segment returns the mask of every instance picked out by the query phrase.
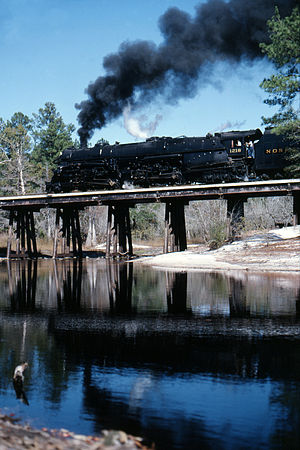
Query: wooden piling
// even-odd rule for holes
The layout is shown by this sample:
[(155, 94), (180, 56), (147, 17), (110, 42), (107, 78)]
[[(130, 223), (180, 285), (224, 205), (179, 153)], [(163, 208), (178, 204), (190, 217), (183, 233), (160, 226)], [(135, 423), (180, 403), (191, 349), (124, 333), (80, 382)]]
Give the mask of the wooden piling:
[(295, 192), (293, 195), (293, 226), (300, 225), (300, 193)]
[[(15, 209), (10, 209), (9, 224), (7, 247), (7, 258), (33, 258), (37, 257), (37, 250), (34, 221), (34, 212), (32, 209), (24, 208), (19, 208)], [(13, 244), (15, 240), (15, 251), (13, 251)]]
[(9, 224), (8, 238), (7, 245), (7, 258), (8, 260), (11, 256), (11, 250), (13, 238), (13, 229), (14, 215), (14, 211), (12, 210), (10, 211)]
[[(82, 240), (80, 230), (79, 212), (77, 208), (65, 207), (57, 208), (56, 213), (56, 218), (54, 234), (53, 251), (52, 258), (65, 257), (82, 257)], [(61, 241), (61, 253), (58, 253), (58, 249), (59, 241)]]
[(109, 204), (108, 207), (107, 228), (106, 245), (106, 257), (109, 258), (114, 257), (114, 258), (118, 257), (131, 256), (133, 253), (133, 251), (130, 220), (129, 205), (113, 205)]
[(164, 243), (164, 247), (163, 249), (164, 253), (172, 252), (177, 251), (183, 251), (187, 249), (186, 227), (185, 222), (185, 216), (184, 209), (186, 202), (179, 200), (174, 200), (166, 202), (165, 211), (165, 224)]

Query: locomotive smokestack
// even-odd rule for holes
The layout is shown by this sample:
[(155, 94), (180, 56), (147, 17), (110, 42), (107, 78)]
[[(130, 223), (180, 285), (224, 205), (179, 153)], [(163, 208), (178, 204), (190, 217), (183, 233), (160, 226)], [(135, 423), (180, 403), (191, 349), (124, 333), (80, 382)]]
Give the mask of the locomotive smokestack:
[(209, 82), (204, 72), (210, 65), (220, 61), (239, 62), (243, 60), (252, 60), (262, 57), (258, 44), (268, 41), (266, 21), (274, 14), (274, 7), (277, 5), (282, 16), (288, 15), (297, 4), (297, 0), (209, 0), (198, 5), (194, 17), (176, 8), (169, 8), (159, 20), (159, 25), (164, 41), (158, 46), (152, 42), (146, 41), (125, 42), (121, 44), (118, 52), (105, 57), (103, 63), (106, 74), (89, 85), (86, 91), (88, 98), (75, 106), (79, 110), (78, 119), (81, 127), (78, 131), (81, 141), (85, 141), (92, 136), (94, 129), (103, 127), (106, 123), (119, 117), (129, 102), (136, 109), (140, 106), (151, 102), (156, 95), (163, 95), (167, 103), (174, 103), (181, 98), (194, 96), (199, 86), (199, 79), (204, 84), (212, 81), (210, 70)]

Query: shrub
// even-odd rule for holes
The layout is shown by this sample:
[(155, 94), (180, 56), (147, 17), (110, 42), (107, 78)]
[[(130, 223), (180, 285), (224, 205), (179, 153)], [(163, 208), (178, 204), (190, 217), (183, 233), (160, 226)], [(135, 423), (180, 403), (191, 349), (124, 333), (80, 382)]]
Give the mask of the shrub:
[(209, 228), (209, 234), (210, 238), (208, 244), (209, 242), (209, 248), (212, 250), (217, 249), (224, 245), (227, 240), (227, 226), (225, 222), (218, 222), (214, 224)]

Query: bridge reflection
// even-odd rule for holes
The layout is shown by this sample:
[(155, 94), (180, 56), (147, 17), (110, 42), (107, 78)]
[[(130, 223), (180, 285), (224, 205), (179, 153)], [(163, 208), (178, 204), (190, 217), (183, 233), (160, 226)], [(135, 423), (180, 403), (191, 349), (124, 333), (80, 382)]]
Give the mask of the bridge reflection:
[(110, 309), (111, 312), (120, 313), (129, 313), (133, 312), (132, 303), (133, 270), (133, 263), (110, 263), (108, 260), (106, 263), (108, 292)]
[[(214, 447), (222, 448), (213, 425), (220, 398), (216, 386), (225, 400), (222, 412), (228, 410), (228, 392), (242, 393), (236, 402), (238, 417), (251, 415), (252, 403), (245, 402), (245, 390), (250, 401), (253, 395), (261, 396), (263, 386), (269, 391), (273, 379), (273, 393), (269, 394), (272, 415), (276, 401), (282, 411), (288, 442), (290, 430), (298, 437), (299, 423), (299, 400), (299, 374), (300, 336), (299, 306), (300, 299), (299, 280), (290, 276), (238, 273), (234, 276), (219, 273), (181, 272), (160, 271), (141, 267), (137, 264), (109, 264), (105, 261), (52, 261), (13, 261), (0, 265), (0, 298), (2, 358), (5, 362), (0, 369), (0, 386), (2, 394), (7, 392), (6, 380), (10, 380), (15, 360), (30, 359), (30, 369), (26, 378), (29, 403), (37, 412), (38, 397), (43, 405), (49, 405), (62, 421), (70, 412), (68, 399), (72, 398), (71, 409), (80, 404), (80, 421), (86, 416), (96, 433), (103, 428), (124, 429), (136, 435), (150, 436), (157, 444), (157, 448), (166, 448), (165, 441), (177, 444), (179, 436), (184, 428), (185, 448), (198, 448), (207, 435), (211, 434)], [(190, 420), (190, 404), (197, 399), (196, 420)], [(26, 403), (28, 397), (20, 389), (15, 395)], [(72, 421), (77, 420), (73, 408), (71, 412)], [(207, 419), (211, 411), (212, 423)], [(164, 442), (167, 429), (169, 434)]]
[(56, 261), (53, 261), (53, 272), (55, 283), (57, 299), (57, 307), (59, 311), (64, 310), (73, 311), (79, 308), (80, 309), (81, 298), (82, 278), (82, 260), (67, 260), (63, 265), (58, 265)]
[(184, 313), (188, 312), (187, 305), (187, 272), (166, 272), (166, 294), (168, 310), (169, 313)]
[(37, 281), (37, 260), (19, 261), (15, 264), (8, 260), (7, 265), (8, 278), (9, 292), (12, 310), (17, 312), (28, 311), (32, 311), (35, 309), (35, 305)]
[[(139, 316), (152, 313), (160, 313), (172, 316), (183, 315), (198, 317), (219, 316), (237, 318), (266, 315), (287, 315), (300, 316), (300, 289), (298, 284), (290, 282), (292, 288), (289, 287), (289, 279), (279, 280), (266, 275), (239, 273), (230, 276), (220, 273), (208, 273), (157, 271), (141, 267), (132, 263), (100, 261), (85, 262), (79, 259), (72, 259), (65, 261), (48, 260), (46, 265), (36, 261), (7, 261), (8, 294), (11, 312), (33, 312), (37, 310), (77, 313), (81, 312), (102, 314)], [(257, 289), (258, 283), (260, 287), (259, 295)]]

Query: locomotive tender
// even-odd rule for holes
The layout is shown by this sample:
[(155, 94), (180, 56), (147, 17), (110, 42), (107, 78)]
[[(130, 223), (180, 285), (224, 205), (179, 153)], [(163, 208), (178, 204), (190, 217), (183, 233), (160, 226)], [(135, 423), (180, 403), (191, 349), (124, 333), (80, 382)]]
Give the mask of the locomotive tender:
[(263, 135), (260, 129), (254, 130), (223, 132), (203, 137), (152, 137), (143, 142), (125, 144), (103, 145), (97, 144), (91, 148), (69, 148), (63, 151), (61, 155), (57, 160), (58, 167), (55, 171), (51, 182), (47, 184), (47, 192), (66, 192), (77, 190), (115, 189), (120, 188), (127, 183), (134, 186), (147, 187), (191, 183), (212, 183), (244, 181), (248, 179), (257, 179), (276, 178), (283, 175), (283, 169), (286, 165), (284, 144), (282, 136), (278, 136), (267, 130)]

